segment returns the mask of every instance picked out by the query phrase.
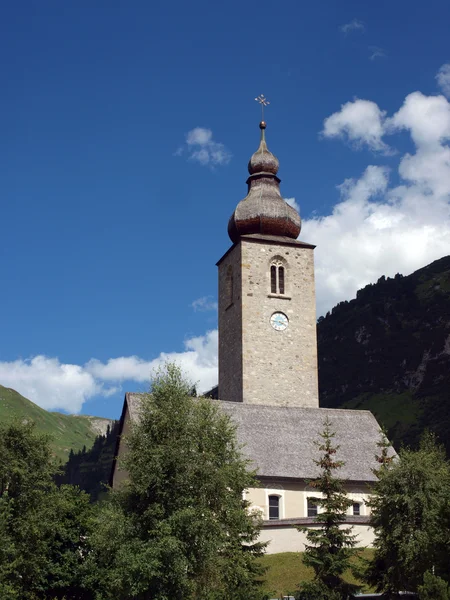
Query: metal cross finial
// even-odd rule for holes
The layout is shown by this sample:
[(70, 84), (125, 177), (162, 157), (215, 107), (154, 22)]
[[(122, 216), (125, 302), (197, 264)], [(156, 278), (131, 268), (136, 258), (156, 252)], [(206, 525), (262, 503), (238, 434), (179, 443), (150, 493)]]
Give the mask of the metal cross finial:
[(261, 95), (255, 98), (255, 101), (259, 102), (261, 106), (262, 112), (262, 121), (264, 121), (264, 107), (270, 104), (270, 103), (265, 97), (262, 93)]

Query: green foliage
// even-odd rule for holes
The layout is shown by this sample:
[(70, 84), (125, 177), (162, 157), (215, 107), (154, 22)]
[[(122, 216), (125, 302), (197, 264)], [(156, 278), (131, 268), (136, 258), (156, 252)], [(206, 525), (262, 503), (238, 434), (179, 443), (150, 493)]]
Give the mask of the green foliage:
[(379, 449), (380, 454), (376, 455), (376, 460), (380, 466), (378, 468), (373, 470), (374, 474), (379, 478), (381, 477), (385, 470), (389, 469), (392, 465), (395, 459), (395, 455), (392, 451), (392, 447), (384, 429), (383, 428), (380, 439), (377, 443), (377, 446)]
[(256, 541), (259, 532), (257, 519), (248, 512), (248, 504), (243, 498), (243, 490), (256, 485), (254, 474), (248, 470), (248, 463), (242, 457), (236, 442), (235, 427), (211, 400), (191, 397), (191, 387), (185, 380), (177, 367), (169, 365), (155, 380), (143, 406), (139, 422), (126, 440), (128, 451), (123, 465), (129, 474), (129, 483), (106, 503), (97, 516), (92, 541), (93, 551), (89, 557), (90, 564), (94, 565), (93, 581), (98, 576), (97, 588), (102, 590), (101, 598), (165, 600), (171, 598), (217, 600), (256, 599), (259, 595), (256, 582), (262, 571), (257, 561), (264, 547)]
[(428, 571), (424, 574), (423, 585), (419, 586), (418, 590), (419, 594), (419, 600), (450, 600), (450, 590), (446, 581), (430, 572), (432, 571)]
[(314, 581), (303, 583), (301, 588), (301, 592), (297, 594), (296, 598), (299, 600), (341, 600), (348, 597), (348, 594), (343, 595), (342, 589), (334, 589), (330, 587), (321, 580), (316, 579)]
[(425, 434), (418, 451), (405, 449), (400, 452), (400, 460), (394, 462), (387, 468), (378, 470), (379, 479), (372, 491), (373, 496), (370, 505), (372, 510), (371, 523), (375, 531), (375, 553), (367, 574), (368, 581), (381, 592), (417, 591), (427, 571), (434, 570), (436, 575), (448, 580), (449, 547), (450, 541), (449, 526), (450, 466), (446, 459), (444, 450), (436, 444), (432, 434)]
[(321, 598), (328, 600), (347, 598), (349, 593), (355, 588), (344, 581), (343, 574), (349, 567), (351, 558), (356, 555), (356, 537), (352, 532), (352, 528), (345, 528), (341, 525), (346, 519), (346, 513), (352, 502), (346, 495), (343, 482), (335, 473), (345, 464), (335, 458), (340, 447), (333, 444), (335, 433), (331, 431), (331, 422), (326, 418), (320, 441), (316, 442), (321, 455), (315, 462), (321, 469), (320, 475), (317, 479), (310, 481), (309, 485), (322, 494), (314, 499), (317, 504), (322, 509), (315, 519), (320, 526), (316, 528), (298, 528), (305, 533), (308, 541), (303, 558), (304, 564), (314, 569), (314, 581), (309, 584), (303, 584), (297, 597), (301, 600), (309, 600), (313, 598)]
[(89, 496), (74, 486), (64, 485), (59, 488), (55, 488), (51, 501), (47, 500), (46, 506), (47, 512), (47, 522), (50, 527), (47, 533), (47, 571), (44, 598), (53, 599), (60, 598), (66, 600), (90, 600), (92, 595), (85, 581), (85, 559), (89, 549), (89, 540), (91, 533), (88, 525), (91, 512)]
[(82, 599), (89, 598), (82, 589), (82, 552), (87, 533), (85, 526), (89, 509), (89, 497), (72, 487), (58, 489), (53, 480), (55, 469), (51, 459), (51, 452), (48, 438), (36, 433), (34, 425), (14, 423), (0, 426), (0, 590), (2, 600), (27, 600)]
[(105, 422), (109, 419), (77, 415), (68, 415), (44, 410), (12, 389), (6, 388), (0, 385), (0, 423), (8, 424), (16, 422), (34, 422), (37, 432), (51, 436), (49, 440), (52, 453), (58, 460), (64, 463), (67, 459), (71, 448), (75, 451), (81, 450), (84, 444), (90, 448), (96, 437), (97, 433), (94, 426), (95, 421)]
[(106, 493), (106, 487), (109, 482), (112, 467), (115, 448), (119, 427), (119, 422), (115, 421), (111, 427), (108, 426), (106, 435), (100, 435), (96, 437), (91, 448), (87, 450), (84, 448), (76, 453), (71, 450), (67, 463), (62, 468), (62, 473), (58, 476), (56, 480), (59, 485), (64, 484), (68, 484), (75, 485), (90, 495), (91, 501), (96, 501)]

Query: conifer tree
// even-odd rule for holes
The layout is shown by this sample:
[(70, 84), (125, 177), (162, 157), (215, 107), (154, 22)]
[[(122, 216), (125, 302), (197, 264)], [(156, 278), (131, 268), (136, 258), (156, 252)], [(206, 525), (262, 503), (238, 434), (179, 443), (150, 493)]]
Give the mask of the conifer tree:
[(335, 458), (340, 446), (334, 444), (335, 433), (331, 429), (331, 424), (327, 417), (324, 423), (324, 428), (320, 435), (320, 440), (315, 442), (321, 454), (320, 458), (314, 461), (320, 468), (320, 474), (318, 478), (307, 482), (321, 495), (311, 499), (322, 509), (315, 518), (318, 527), (312, 528), (298, 528), (306, 533), (307, 541), (303, 558), (304, 563), (314, 569), (314, 580), (309, 583), (305, 583), (300, 586), (300, 591), (296, 597), (300, 600), (339, 600), (348, 598), (350, 593), (357, 588), (343, 581), (343, 574), (350, 566), (350, 559), (355, 553), (356, 537), (352, 532), (352, 528), (342, 527), (348, 509), (352, 503), (346, 495), (343, 480), (339, 478), (338, 473), (344, 463)]
[(375, 456), (376, 460), (379, 464), (379, 466), (377, 469), (373, 469), (373, 473), (375, 474), (378, 479), (382, 476), (386, 469), (393, 465), (392, 464), (395, 458), (395, 454), (392, 451), (392, 446), (387, 436), (385, 429), (382, 429), (381, 433), (381, 437), (377, 443), (380, 453)]

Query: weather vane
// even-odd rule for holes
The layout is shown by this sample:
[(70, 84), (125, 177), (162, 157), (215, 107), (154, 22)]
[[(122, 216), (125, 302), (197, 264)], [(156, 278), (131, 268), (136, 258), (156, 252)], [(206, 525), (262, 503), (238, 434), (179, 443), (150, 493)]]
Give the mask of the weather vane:
[(262, 121), (264, 121), (264, 107), (269, 105), (270, 103), (265, 97), (262, 93), (261, 95), (255, 98), (255, 101), (259, 102), (261, 106), (262, 114)]

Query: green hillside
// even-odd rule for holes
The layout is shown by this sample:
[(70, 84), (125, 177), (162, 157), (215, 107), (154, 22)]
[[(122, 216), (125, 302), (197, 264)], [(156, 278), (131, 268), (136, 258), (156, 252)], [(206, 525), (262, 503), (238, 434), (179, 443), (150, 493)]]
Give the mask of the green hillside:
[(450, 438), (448, 434), (450, 423), (450, 256), (446, 256), (405, 277), (397, 275), (393, 278), (381, 277), (377, 282), (359, 290), (355, 299), (338, 304), (331, 312), (318, 320), (318, 342), (320, 405), (324, 407), (362, 409), (369, 409), (388, 430), (390, 438), (398, 448), (402, 444), (416, 446), (423, 430), (429, 429), (435, 433), (450, 455)]
[[(312, 580), (313, 574), (313, 570), (303, 565), (302, 558), (303, 553), (295, 552), (286, 552), (275, 554), (266, 554), (259, 559), (261, 564), (266, 570), (263, 578), (264, 582), (262, 587), (269, 598), (281, 598), (288, 595), (294, 595), (298, 588), (300, 583)], [(365, 592), (370, 591), (370, 589), (355, 577), (350, 570), (344, 574), (344, 579), (349, 582), (361, 586)], [(373, 550), (368, 548), (359, 550), (359, 556), (364, 560), (370, 560), (373, 556)], [(353, 564), (358, 565), (359, 561), (356, 557), (351, 560)]]
[(51, 436), (55, 457), (65, 463), (71, 449), (75, 451), (80, 450), (85, 446), (90, 449), (97, 435), (106, 432), (107, 425), (112, 423), (112, 420), (95, 417), (67, 415), (55, 412), (49, 412), (41, 408), (15, 391), (0, 385), (0, 423), (7, 423), (16, 419), (35, 422), (38, 431)]

